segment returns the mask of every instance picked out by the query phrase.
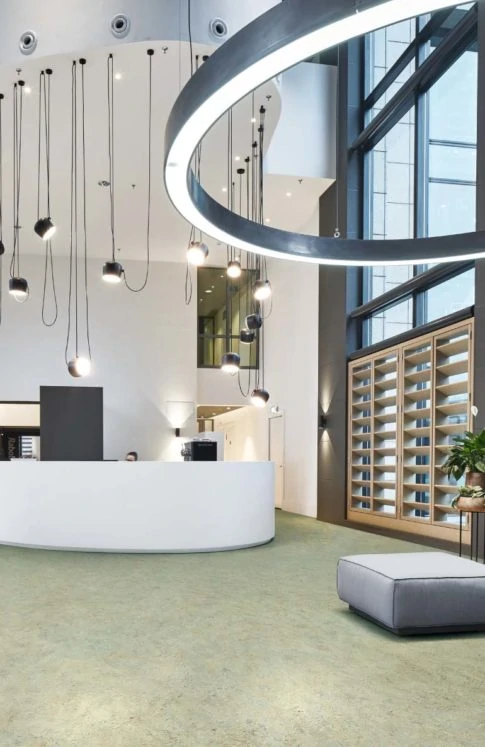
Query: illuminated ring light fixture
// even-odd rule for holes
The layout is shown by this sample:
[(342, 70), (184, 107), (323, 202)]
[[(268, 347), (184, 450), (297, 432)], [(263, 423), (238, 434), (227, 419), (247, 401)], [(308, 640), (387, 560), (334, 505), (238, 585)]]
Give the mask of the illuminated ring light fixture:
[(485, 231), (424, 239), (386, 240), (355, 240), (309, 236), (275, 229), (249, 221), (228, 210), (207, 194), (195, 178), (190, 165), (193, 154), (202, 138), (226, 111), (251, 92), (283, 71), (320, 52), (359, 36), (413, 17), (456, 5), (456, 1), (430, 0), (325, 0), (287, 0), (278, 4), (237, 33), (217, 50), (188, 82), (175, 103), (167, 124), (164, 174), (167, 191), (174, 206), (189, 223), (221, 242), (257, 254), (322, 264), (367, 266), (387, 264), (421, 264), (479, 258), (485, 255)]

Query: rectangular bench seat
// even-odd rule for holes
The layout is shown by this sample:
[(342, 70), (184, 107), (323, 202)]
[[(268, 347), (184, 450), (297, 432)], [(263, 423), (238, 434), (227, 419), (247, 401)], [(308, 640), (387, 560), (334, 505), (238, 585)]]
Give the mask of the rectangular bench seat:
[(420, 552), (416, 553), (357, 555), (340, 558), (337, 573), (337, 590), (340, 599), (348, 604), (352, 610), (396, 634), (404, 635), (452, 632), (485, 631), (485, 566), (472, 561), (442, 552)]

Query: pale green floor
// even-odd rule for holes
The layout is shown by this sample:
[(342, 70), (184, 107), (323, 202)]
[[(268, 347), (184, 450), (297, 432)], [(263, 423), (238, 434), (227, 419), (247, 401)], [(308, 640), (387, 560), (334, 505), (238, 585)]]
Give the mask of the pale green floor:
[(49, 552), (0, 547), (0, 747), (98, 747), (144, 747), (148, 745), (219, 746), (271, 746), (275, 745), (368, 747), (485, 745), (485, 635), (399, 639), (348, 612), (335, 594), (335, 568), (339, 555), (363, 552), (416, 551), (417, 546), (279, 513), (277, 540), (264, 548), (229, 553), (183, 556), (134, 556)]

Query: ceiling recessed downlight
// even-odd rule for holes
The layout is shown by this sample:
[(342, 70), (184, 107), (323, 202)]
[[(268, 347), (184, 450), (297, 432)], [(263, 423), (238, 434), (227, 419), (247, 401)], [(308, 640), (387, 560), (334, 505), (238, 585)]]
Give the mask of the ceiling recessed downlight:
[[(217, 50), (205, 64), (203, 76), (195, 74), (180, 94), (170, 116), (166, 132), (165, 184), (171, 201), (187, 221), (205, 233), (230, 246), (264, 255), (324, 264), (367, 266), (387, 264), (413, 264), (474, 259), (485, 255), (485, 232), (418, 240), (388, 240), (366, 241), (308, 236), (270, 229), (245, 220), (222, 207), (206, 193), (189, 172), (191, 157), (203, 136), (227, 110), (252, 91), (285, 70), (313, 55), (370, 32), (413, 17), (456, 5), (456, 0), (360, 0), (357, 9), (355, 0), (327, 0), (323, 8), (320, 0), (305, 0), (301, 3), (291, 2), (279, 3), (242, 29)], [(266, 40), (262, 50), (261, 39)]]

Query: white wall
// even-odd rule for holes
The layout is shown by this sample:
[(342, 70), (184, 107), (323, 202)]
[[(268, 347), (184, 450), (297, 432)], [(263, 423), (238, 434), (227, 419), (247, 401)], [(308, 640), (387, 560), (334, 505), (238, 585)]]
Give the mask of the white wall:
[(258, 409), (251, 406), (247, 406), (240, 409), (218, 416), (214, 418), (214, 430), (223, 432), (226, 437), (230, 436), (232, 443), (229, 448), (226, 440), (224, 451), (224, 460), (229, 461), (268, 461), (268, 409)]
[(282, 174), (300, 177), (316, 177), (335, 178), (336, 166), (336, 66), (305, 62), (292, 67), (281, 75), (281, 114), (265, 159), (265, 171), (270, 174)]
[[(138, 294), (131, 293), (123, 286), (107, 286), (101, 279), (101, 262), (89, 261), (89, 278), (93, 374), (84, 380), (74, 379), (68, 374), (64, 359), (67, 313), (68, 259), (55, 258), (60, 314), (57, 324), (49, 329), (41, 324), (43, 264), (41, 257), (23, 256), (21, 266), (22, 273), (29, 281), (32, 296), (24, 305), (17, 304), (7, 293), (8, 275), (5, 263), (3, 275), (3, 316), (0, 331), (0, 400), (38, 400), (40, 385), (99, 386), (104, 387), (104, 427), (105, 459), (123, 458), (128, 450), (137, 450), (141, 459), (180, 459), (180, 444), (164, 414), (164, 402), (169, 401), (197, 401), (196, 339), (196, 303), (187, 308), (184, 302), (185, 265), (181, 263), (153, 263), (147, 290)], [(131, 285), (137, 285), (143, 277), (144, 267), (142, 262), (124, 262)], [(193, 422), (184, 432), (190, 436), (196, 431)], [(86, 353), (83, 335), (80, 353)]]
[[(198, 383), (198, 403), (206, 405), (246, 405), (248, 400), (241, 395), (238, 384), (237, 376), (228, 375), (221, 372), (220, 368), (214, 369), (204, 369), (200, 368), (197, 373)], [(247, 388), (247, 373), (243, 370), (242, 377), (242, 385)]]
[(285, 494), (283, 508), (288, 511), (315, 517), (317, 513), (317, 430), (318, 408), (318, 316), (319, 274), (317, 265), (281, 260), (271, 260), (267, 266), (274, 293), (274, 302), (272, 314), (266, 321), (265, 352), (265, 386), (271, 394), (270, 405), (278, 405), (284, 411), (285, 435)]

